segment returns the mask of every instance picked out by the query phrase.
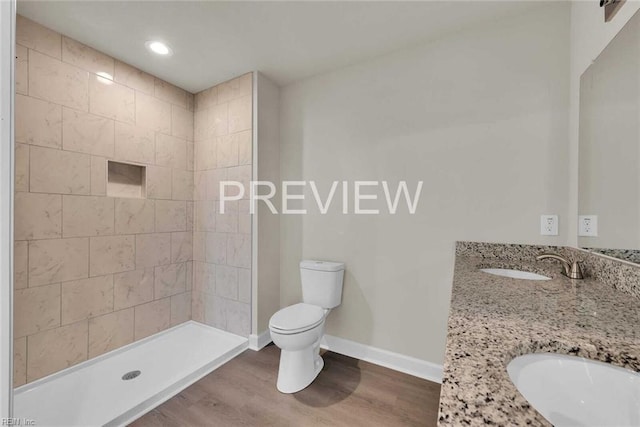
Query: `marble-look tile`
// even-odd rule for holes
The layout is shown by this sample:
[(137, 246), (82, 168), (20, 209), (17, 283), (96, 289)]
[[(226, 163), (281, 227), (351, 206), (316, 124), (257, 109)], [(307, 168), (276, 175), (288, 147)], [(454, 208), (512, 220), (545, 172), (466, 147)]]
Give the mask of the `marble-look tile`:
[(30, 50), (28, 63), (29, 89), (29, 95), (38, 98), (82, 111), (88, 111), (88, 92), (89, 73), (83, 70), (32, 50)]
[(171, 305), (170, 298), (165, 298), (134, 307), (135, 309), (135, 314), (134, 339), (137, 340), (141, 339), (161, 331), (170, 327), (170, 317)]
[(200, 111), (208, 108), (218, 103), (217, 97), (218, 93), (218, 86), (214, 86), (200, 92), (195, 95), (195, 107), (196, 111)]
[(175, 264), (163, 265), (155, 267), (154, 296), (155, 299), (171, 296), (186, 291), (186, 263), (179, 263)]
[(206, 293), (202, 293), (202, 301), (204, 308), (204, 323), (210, 326), (225, 330), (227, 326), (226, 315), (226, 302), (228, 301), (223, 298), (204, 292)]
[(88, 195), (90, 192), (90, 170), (91, 156), (84, 154), (32, 146), (30, 149), (30, 188), (31, 192), (48, 193), (75, 194), (83, 194)]
[(171, 199), (172, 195), (172, 172), (171, 168), (162, 167), (148, 166), (146, 170), (146, 185), (147, 197), (151, 199)]
[(209, 139), (209, 125), (208, 118), (209, 112), (208, 108), (199, 110), (194, 113), (194, 142), (200, 142)]
[(99, 76), (92, 75), (89, 79), (89, 109), (92, 113), (112, 119), (132, 124), (135, 123), (136, 117), (135, 98), (135, 94), (134, 90), (125, 86)]
[[(245, 190), (244, 192), (243, 199), (248, 199), (250, 194), (249, 187), (250, 189), (250, 183), (252, 176), (252, 167), (249, 165), (242, 165), (244, 166), (233, 167), (227, 168), (227, 179), (230, 181), (235, 181), (240, 182), (242, 186)], [(226, 192), (227, 195), (236, 195), (238, 190), (231, 186)]]
[(219, 233), (238, 233), (238, 213), (233, 211), (226, 210), (224, 214), (218, 213), (215, 214), (215, 231)]
[(111, 312), (113, 311), (114, 301), (114, 288), (112, 275), (106, 275), (81, 280), (66, 282), (62, 284), (62, 308), (61, 313), (63, 325), (73, 323), (77, 321)]
[(194, 144), (195, 155), (194, 164), (196, 170), (203, 171), (213, 169), (217, 167), (217, 152), (216, 139), (212, 138), (199, 141)]
[(157, 78), (155, 80), (155, 96), (160, 99), (171, 103), (187, 109), (187, 92), (182, 89), (175, 86), (167, 82)]
[(252, 295), (251, 270), (243, 268), (238, 268), (238, 300), (244, 303), (249, 304), (251, 303)]
[(39, 24), (20, 15), (16, 15), (16, 43), (23, 46), (40, 52), (60, 60), (61, 56), (61, 35), (54, 31)]
[(193, 265), (193, 261), (190, 261), (186, 262), (186, 289), (187, 291), (191, 291), (193, 287), (193, 280), (194, 276)]
[(238, 300), (238, 269), (234, 267), (222, 265), (217, 265), (215, 272), (215, 294), (218, 296), (229, 299)]
[(106, 195), (107, 181), (107, 160), (102, 157), (92, 156), (90, 165), (91, 169), (90, 184), (90, 190), (91, 194), (96, 196), (101, 195), (103, 196)]
[(19, 142), (53, 148), (60, 148), (62, 145), (62, 108), (58, 105), (34, 98), (17, 94), (15, 97), (15, 140)]
[(227, 237), (227, 264), (238, 267), (247, 268), (251, 268), (251, 235), (247, 234), (241, 234), (229, 234)]
[(202, 299), (202, 294), (200, 293), (192, 292), (191, 311), (191, 319), (197, 322), (205, 324), (205, 320), (204, 305)]
[(196, 261), (206, 261), (206, 236), (209, 234), (205, 232), (193, 231), (193, 259)]
[(50, 285), (16, 290), (14, 294), (14, 337), (18, 338), (34, 334), (38, 332), (58, 327), (60, 324), (61, 309), (60, 302), (60, 284), (54, 284)]
[(62, 229), (64, 237), (76, 237), (106, 235), (110, 235), (114, 233), (114, 202), (112, 198), (89, 196), (77, 196), (65, 195), (62, 199), (62, 206), (63, 218)]
[(235, 99), (252, 95), (252, 73), (248, 73), (220, 84), (217, 86), (218, 90), (218, 97), (217, 102), (220, 103), (228, 102)]
[(22, 289), (28, 287), (28, 242), (24, 241), (14, 241), (14, 289)]
[(207, 129), (206, 134), (208, 138), (225, 135), (229, 133), (229, 105), (225, 102), (224, 104), (216, 105), (208, 109), (207, 122)]
[(193, 178), (193, 172), (186, 170), (182, 170), (174, 169), (172, 173), (172, 198), (175, 200), (192, 200), (193, 198), (194, 185)]
[(138, 268), (169, 264), (171, 261), (171, 233), (155, 233), (153, 234), (140, 234), (136, 236), (136, 267)]
[(231, 135), (227, 135), (216, 138), (216, 149), (217, 167), (220, 168), (225, 167), (238, 166), (239, 162), (239, 153), (238, 138)]
[(238, 215), (238, 232), (242, 234), (251, 234), (252, 230), (252, 226), (251, 215), (248, 213), (239, 212)]
[(190, 93), (187, 93), (186, 104), (187, 104), (186, 107), (187, 110), (193, 113), (195, 110), (195, 98), (194, 94)]
[(207, 233), (206, 240), (206, 261), (210, 263), (221, 265), (227, 264), (227, 235), (224, 233)]
[(172, 105), (172, 135), (189, 141), (193, 141), (194, 135), (194, 113), (177, 105)]
[(113, 76), (114, 72), (114, 59), (111, 57), (92, 48), (67, 37), (62, 37), (62, 61), (86, 70), (96, 74), (103, 73)]
[(155, 143), (155, 161), (156, 165), (170, 167), (180, 169), (186, 169), (187, 164), (186, 155), (187, 157), (186, 145), (186, 141), (183, 139), (158, 133), (157, 132)]
[(187, 321), (191, 319), (191, 292), (185, 292), (180, 294), (172, 296), (171, 299), (171, 326), (177, 325)]
[(206, 190), (207, 192), (206, 181), (206, 175), (207, 171), (194, 171), (194, 194), (193, 199), (196, 201), (203, 201), (207, 199)]
[(194, 149), (195, 151), (194, 143), (190, 142), (187, 142), (187, 170), (192, 171), (196, 170), (195, 169), (195, 154)]
[(189, 231), (193, 231), (194, 227), (195, 216), (194, 203), (193, 201), (187, 201), (186, 204), (186, 230)]
[(134, 338), (134, 308), (118, 311), (93, 318), (89, 320), (88, 333), (89, 338), (88, 347), (89, 358), (95, 357), (133, 342)]
[(13, 349), (13, 387), (17, 387), (26, 383), (27, 357), (27, 338), (23, 337), (14, 340)]
[(136, 96), (136, 125), (148, 129), (166, 134), (171, 134), (171, 104), (167, 102), (137, 91)]
[(236, 138), (238, 149), (238, 165), (248, 165), (252, 164), (253, 151), (252, 140), (252, 133), (249, 129), (249, 131), (245, 131), (236, 133), (231, 136)]
[(109, 119), (92, 114), (77, 111), (65, 107), (63, 110), (63, 150), (76, 151), (99, 156), (109, 157), (113, 157), (114, 153), (114, 121)]
[(154, 232), (154, 226), (155, 204), (154, 200), (127, 198), (117, 198), (115, 201), (115, 234), (127, 234), (150, 233)]
[(116, 273), (135, 269), (135, 236), (114, 236), (90, 237), (90, 258), (89, 262), (90, 276), (98, 276), (112, 273)]
[(250, 334), (251, 328), (251, 308), (250, 304), (246, 304), (238, 301), (225, 300), (225, 310), (226, 326), (225, 330), (232, 333), (246, 337)]
[(28, 351), (27, 364), (27, 381), (30, 382), (79, 363), (87, 359), (88, 341), (88, 322), (84, 320), (76, 323), (36, 334), (28, 337), (27, 342)]
[(38, 240), (29, 242), (28, 252), (29, 258), (29, 286), (38, 286), (58, 282), (78, 279), (88, 277), (89, 253), (89, 238), (70, 238), (66, 239)]
[(114, 80), (117, 82), (141, 92), (151, 95), (154, 93), (154, 77), (138, 69), (120, 61), (116, 60), (115, 65)]
[(28, 144), (15, 143), (14, 162), (15, 171), (14, 180), (14, 185), (15, 191), (22, 191), (24, 192), (29, 191), (29, 155), (30, 149)]
[(28, 95), (28, 50), (26, 47), (16, 44), (16, 48), (15, 77), (15, 89), (17, 94)]
[(60, 195), (56, 195), (32, 193), (19, 192), (15, 194), (15, 222), (14, 231), (16, 240), (28, 240), (58, 238), (62, 236), (62, 200)]
[(161, 232), (186, 231), (186, 202), (182, 201), (174, 201), (156, 200), (156, 215), (155, 219), (157, 232)]
[(192, 232), (175, 232), (171, 234), (171, 262), (176, 263), (184, 262), (192, 260), (193, 242), (193, 236)]
[(228, 112), (228, 132), (233, 133), (250, 130), (252, 126), (252, 96), (249, 95), (229, 101)]
[(115, 127), (115, 158), (119, 160), (149, 164), (153, 164), (155, 156), (155, 135), (153, 130), (124, 123), (116, 122)]
[(204, 201), (198, 201), (194, 203), (195, 216), (194, 229), (197, 231), (207, 231), (212, 232), (216, 231), (216, 225), (215, 202), (206, 200)]
[(113, 275), (114, 285), (114, 310), (118, 310), (142, 304), (153, 300), (154, 280), (154, 268), (142, 268), (133, 271), (118, 273)]
[(206, 198), (209, 200), (220, 200), (220, 182), (228, 180), (228, 168), (223, 168), (219, 169), (211, 170), (206, 172), (206, 180), (207, 194)]
[(193, 290), (197, 292), (203, 292), (211, 295), (215, 295), (215, 283), (217, 266), (213, 264), (200, 262), (194, 262), (194, 285)]

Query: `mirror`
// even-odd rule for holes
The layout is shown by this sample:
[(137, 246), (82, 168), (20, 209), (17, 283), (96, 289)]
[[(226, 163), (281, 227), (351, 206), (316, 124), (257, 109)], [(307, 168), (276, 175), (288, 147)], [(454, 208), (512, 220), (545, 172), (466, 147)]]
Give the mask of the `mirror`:
[[(578, 246), (629, 261), (640, 263), (640, 14), (636, 13), (580, 78), (579, 159), (579, 228)], [(597, 231), (597, 236), (589, 236)]]

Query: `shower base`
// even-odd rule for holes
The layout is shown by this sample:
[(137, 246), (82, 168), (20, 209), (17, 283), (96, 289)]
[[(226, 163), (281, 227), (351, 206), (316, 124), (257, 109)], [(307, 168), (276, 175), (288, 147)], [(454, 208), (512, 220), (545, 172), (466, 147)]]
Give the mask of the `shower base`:
[(16, 389), (14, 395), (14, 418), (31, 420), (38, 426), (115, 426), (126, 425), (241, 353), (248, 347), (248, 339), (195, 322), (190, 321), (23, 386)]

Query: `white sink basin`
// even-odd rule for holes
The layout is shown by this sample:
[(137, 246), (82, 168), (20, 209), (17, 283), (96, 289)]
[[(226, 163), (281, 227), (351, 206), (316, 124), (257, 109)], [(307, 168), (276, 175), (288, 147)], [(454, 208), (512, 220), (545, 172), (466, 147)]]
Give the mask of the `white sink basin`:
[(518, 279), (533, 280), (552, 280), (549, 277), (529, 272), (511, 269), (493, 268), (484, 268), (480, 271), (494, 275), (512, 278)]
[(523, 355), (512, 360), (507, 367), (509, 376), (518, 389), (534, 408), (556, 427), (592, 426), (596, 427), (617, 426), (640, 426), (640, 374), (605, 363), (572, 356), (549, 353)]

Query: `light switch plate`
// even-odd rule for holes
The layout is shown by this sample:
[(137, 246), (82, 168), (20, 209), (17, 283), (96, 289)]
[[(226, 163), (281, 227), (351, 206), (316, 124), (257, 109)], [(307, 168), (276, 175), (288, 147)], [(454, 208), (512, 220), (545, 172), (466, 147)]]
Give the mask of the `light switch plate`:
[(582, 237), (598, 237), (598, 226), (597, 215), (580, 215), (579, 218), (579, 226), (578, 235)]
[(558, 234), (558, 215), (541, 215), (540, 222), (540, 235), (557, 236)]

